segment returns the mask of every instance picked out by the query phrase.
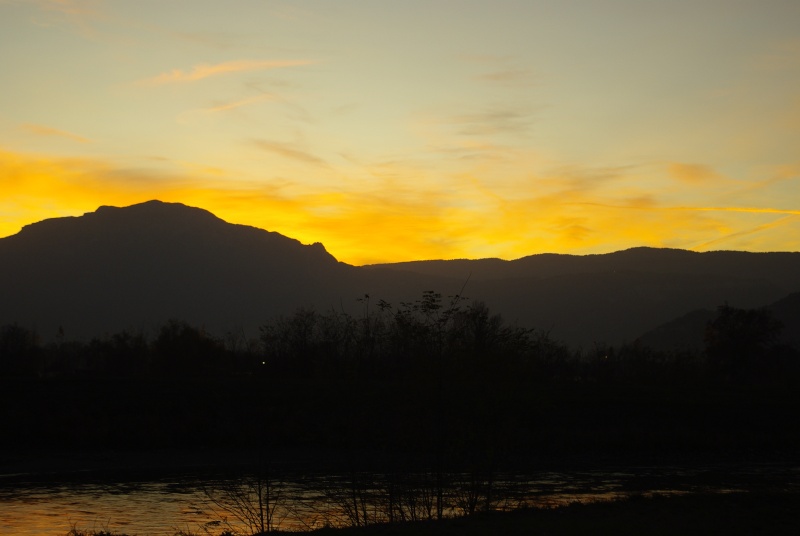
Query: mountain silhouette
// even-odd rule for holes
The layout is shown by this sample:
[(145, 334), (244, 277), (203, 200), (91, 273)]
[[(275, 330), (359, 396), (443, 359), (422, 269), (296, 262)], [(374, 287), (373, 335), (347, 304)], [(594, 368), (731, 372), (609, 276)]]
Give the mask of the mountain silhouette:
[(24, 227), (19, 234), (0, 240), (0, 295), (2, 299), (2, 320), (34, 325), (44, 337), (63, 327), (67, 336), (88, 337), (122, 329), (148, 329), (172, 317), (212, 329), (256, 328), (254, 320), (281, 310), (275, 305), (291, 302), (298, 306), (324, 294), (329, 282), (335, 282), (347, 267), (337, 262), (320, 243), (308, 246), (279, 234), (247, 226), (228, 224), (207, 211), (178, 204), (152, 201), (124, 208), (102, 207), (81, 217), (52, 219)]
[(0, 240), (0, 325), (16, 322), (36, 329), (43, 339), (52, 338), (62, 329), (66, 338), (89, 338), (128, 329), (149, 331), (171, 318), (180, 319), (219, 335), (233, 330), (256, 338), (259, 327), (276, 315), (289, 314), (301, 307), (369, 314), (364, 296), (396, 304), (418, 300), (424, 290), (434, 290), (446, 297), (462, 292), (471, 300), (480, 300), (512, 323), (539, 329), (575, 347), (632, 342), (635, 338), (691, 310), (712, 309), (725, 302), (738, 307), (762, 307), (800, 290), (800, 253), (694, 252), (670, 249), (637, 248), (603, 255), (535, 255), (512, 261), (494, 259), (408, 262), (355, 267), (338, 261), (320, 244), (306, 245), (277, 233), (223, 221), (207, 211), (179, 204), (153, 201), (122, 208), (104, 206), (84, 216), (50, 219), (24, 227), (18, 234)]

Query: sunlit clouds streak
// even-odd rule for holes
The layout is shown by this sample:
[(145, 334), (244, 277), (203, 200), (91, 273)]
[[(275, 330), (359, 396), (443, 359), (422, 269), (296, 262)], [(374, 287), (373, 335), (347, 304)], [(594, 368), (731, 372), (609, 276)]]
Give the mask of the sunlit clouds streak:
[(70, 132), (49, 127), (43, 125), (29, 124), (25, 124), (20, 126), (22, 130), (41, 136), (51, 136), (65, 138), (80, 143), (89, 143), (90, 140), (82, 136)]
[(765, 214), (777, 214), (800, 215), (800, 209), (796, 210), (769, 208), (745, 207), (667, 207), (666, 210), (690, 211), (711, 212), (733, 212), (742, 213)]
[(194, 116), (201, 115), (209, 115), (218, 114), (231, 111), (265, 102), (278, 100), (278, 97), (270, 94), (262, 94), (253, 97), (211, 106), (189, 110), (181, 113), (178, 117), (178, 122), (183, 122)]
[(721, 179), (720, 175), (708, 166), (699, 164), (675, 163), (668, 164), (668, 172), (674, 178), (680, 181), (692, 184), (698, 184)]
[(308, 65), (315, 62), (307, 60), (235, 60), (216, 64), (200, 64), (187, 71), (176, 69), (139, 81), (139, 85), (148, 86), (156, 86), (174, 83), (191, 82), (211, 77), (227, 74)]
[(264, 140), (254, 140), (254, 145), (263, 150), (285, 158), (316, 166), (328, 167), (328, 164), (323, 159), (308, 152), (300, 149), (290, 144)]
[(713, 207), (671, 206), (654, 206), (651, 204), (644, 206), (640, 206), (636, 203), (628, 204), (608, 204), (596, 202), (582, 202), (575, 204), (613, 209), (639, 209), (650, 210), (673, 211), (702, 212), (730, 212), (743, 213), (800, 215), (800, 210), (770, 208), (748, 207), (738, 207), (734, 206), (728, 207)]
[[(205, 169), (186, 162), (169, 170), (119, 168), (110, 162), (94, 159), (60, 158), (0, 152), (0, 186), (5, 194), (0, 204), (0, 236), (16, 233), (21, 225), (49, 217), (83, 214), (105, 204), (123, 206), (155, 198), (206, 208), (226, 220), (272, 230), (308, 243), (321, 241), (336, 258), (354, 264), (433, 258), (519, 257), (535, 253), (561, 251), (596, 253), (638, 245), (703, 249), (717, 245), (732, 246), (750, 237), (799, 223), (800, 210), (753, 207), (663, 206), (654, 195), (642, 194), (626, 198), (617, 204), (609, 201), (623, 191), (613, 189), (625, 174), (618, 170), (572, 171), (520, 179), (515, 189), (505, 191), (474, 175), (464, 174), (451, 177), (450, 182), (425, 186), (407, 181), (409, 168), (395, 168), (395, 174), (371, 182), (351, 181), (322, 188), (295, 182), (241, 180), (222, 168)], [(319, 166), (317, 157), (281, 144), (261, 141), (263, 150)], [(753, 222), (752, 218), (767, 218), (778, 215), (781, 219)], [(519, 188), (528, 180), (527, 193)]]
[(774, 221), (759, 225), (751, 228), (729, 233), (723, 236), (707, 242), (694, 246), (690, 249), (701, 251), (707, 250), (720, 244), (730, 242), (735, 239), (751, 235), (792, 223), (797, 223), (800, 219), (797, 215), (800, 215), (800, 210), (793, 213), (789, 212), (789, 215)]
[(275, 100), (275, 96), (265, 94), (264, 95), (260, 95), (250, 98), (215, 106), (198, 111), (213, 113), (227, 111), (249, 105), (269, 100)]

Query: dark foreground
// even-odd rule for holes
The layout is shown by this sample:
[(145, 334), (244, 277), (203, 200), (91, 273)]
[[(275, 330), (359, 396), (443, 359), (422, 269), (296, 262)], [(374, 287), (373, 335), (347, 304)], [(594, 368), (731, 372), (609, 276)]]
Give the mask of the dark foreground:
[(678, 535), (682, 536), (735, 535), (796, 535), (800, 529), (800, 493), (730, 493), (730, 494), (641, 497), (605, 503), (578, 504), (552, 509), (527, 509), (504, 513), (487, 513), (466, 518), (449, 519), (440, 523), (428, 522), (376, 526), (371, 528), (322, 529), (319, 534), (342, 536), (357, 535), (361, 536), (446, 535), (590, 535), (641, 536)]
[[(496, 535), (590, 535), (639, 536), (782, 535), (796, 535), (800, 529), (800, 492), (747, 492), (643, 497), (639, 496), (618, 501), (571, 505), (548, 509), (524, 509), (508, 512), (489, 512), (466, 517), (446, 519), (440, 522), (430, 521), (410, 523), (381, 524), (365, 527), (319, 529), (310, 533), (323, 536), (363, 536), (448, 535), (471, 536)], [(126, 536), (118, 533), (82, 531), (74, 529), (66, 536)], [(185, 532), (178, 532), (175, 536), (200, 536)]]

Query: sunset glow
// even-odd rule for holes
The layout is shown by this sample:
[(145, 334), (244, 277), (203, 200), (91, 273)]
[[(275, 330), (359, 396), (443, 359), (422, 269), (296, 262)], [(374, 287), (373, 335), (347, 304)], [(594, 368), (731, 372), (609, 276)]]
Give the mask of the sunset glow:
[(643, 245), (693, 250), (800, 251), (800, 2), (789, 0), (753, 2), (704, 0), (466, 1), (231, 1), (0, 0), (0, 238), (45, 218), (83, 214), (103, 205), (123, 206), (156, 198), (204, 208), (229, 222), (258, 226), (308, 243), (320, 242), (339, 260), (353, 264), (441, 258), (515, 258), (536, 253), (601, 253)]

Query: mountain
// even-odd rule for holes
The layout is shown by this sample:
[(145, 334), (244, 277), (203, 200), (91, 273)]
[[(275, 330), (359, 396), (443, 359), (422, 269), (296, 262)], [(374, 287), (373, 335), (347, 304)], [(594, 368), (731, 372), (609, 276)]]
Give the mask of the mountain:
[(578, 348), (630, 340), (695, 308), (710, 310), (725, 302), (738, 307), (761, 307), (800, 290), (800, 253), (693, 252), (668, 249), (639, 248), (602, 255), (535, 255), (512, 261), (495, 259), (409, 262), (358, 267), (339, 262), (320, 244), (306, 245), (274, 232), (228, 223), (204, 210), (175, 203), (152, 201), (123, 208), (103, 207), (79, 217), (57, 218), (26, 226), (18, 234), (0, 240), (0, 325), (16, 322), (35, 328), (44, 339), (52, 338), (62, 328), (66, 338), (87, 338), (128, 329), (150, 331), (169, 318), (181, 319), (220, 335), (233, 330), (256, 338), (259, 327), (276, 315), (290, 313), (302, 306), (364, 314), (366, 304), (355, 301), (366, 294), (395, 304), (417, 300), (426, 289), (448, 296), (462, 292), (467, 298), (482, 301), (510, 322), (542, 330)]
[(87, 337), (124, 329), (148, 329), (172, 317), (214, 329), (231, 329), (246, 325), (251, 331), (270, 314), (282, 309), (275, 304), (295, 303), (297, 307), (320, 297), (352, 268), (337, 262), (320, 244), (307, 246), (279, 234), (245, 226), (228, 224), (207, 211), (182, 205), (152, 201), (125, 208), (102, 207), (81, 217), (51, 219), (27, 226), (16, 235), (0, 240), (0, 320), (34, 325), (44, 337), (63, 327), (67, 336)]

